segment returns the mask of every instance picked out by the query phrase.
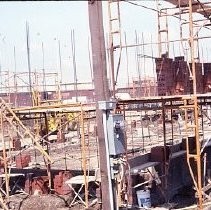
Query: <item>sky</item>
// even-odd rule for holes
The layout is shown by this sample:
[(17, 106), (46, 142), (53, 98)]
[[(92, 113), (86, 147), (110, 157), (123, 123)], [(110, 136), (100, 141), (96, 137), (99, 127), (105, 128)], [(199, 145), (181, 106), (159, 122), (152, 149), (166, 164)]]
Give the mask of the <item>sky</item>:
[[(22, 2), (24, 1), (17, 2), (10, 1), (6, 2), (0, 2), (0, 12), (1, 16), (0, 25), (0, 62), (2, 71), (7, 70), (11, 71), (24, 72), (28, 72), (27, 59), (26, 36), (26, 21), (29, 23), (31, 70), (41, 72), (43, 68), (42, 43), (44, 47), (44, 67), (46, 72), (59, 72), (59, 50), (58, 41), (60, 41), (61, 49), (62, 82), (66, 83), (70, 83), (74, 81), (73, 66), (73, 56), (71, 52), (71, 30), (73, 29), (75, 34), (76, 63), (78, 82), (87, 82), (91, 81), (91, 74), (89, 58), (89, 38), (88, 3), (85, 1), (66, 1)], [(122, 39), (123, 46), (125, 41), (125, 35), (126, 33), (127, 44), (135, 44), (135, 30), (140, 43), (153, 42), (157, 42), (157, 13), (125, 2), (120, 3)], [(157, 46), (148, 45), (144, 48), (132, 48), (128, 49), (128, 64), (125, 50), (122, 51), (122, 57), (118, 79), (118, 84), (123, 85), (127, 83), (127, 76), (129, 75), (130, 83), (133, 77), (138, 77), (138, 71), (142, 77), (146, 75), (155, 76), (155, 66), (153, 60), (140, 57), (140, 65), (138, 70), (135, 53), (138, 49), (139, 54), (146, 54), (152, 56), (157, 56)], [(171, 18), (169, 34), (170, 39), (174, 39), (179, 38), (179, 25), (178, 21)], [(104, 25), (105, 37), (108, 31), (107, 2), (103, 1)], [(156, 8), (155, 1), (135, 1), (136, 3), (150, 7)], [(176, 45), (171, 48), (171, 54), (177, 55), (181, 55), (181, 49)], [(118, 49), (115, 54), (116, 64), (119, 56)], [(15, 49), (16, 67), (14, 56), (14, 47)], [(207, 47), (205, 54), (211, 49)], [(170, 6), (170, 5), (163, 2), (161, 3)], [(174, 47), (174, 53), (172, 50)]]
[[(90, 73), (86, 70), (88, 65), (88, 59), (86, 59), (88, 54), (88, 34), (89, 28), (87, 16), (88, 15), (86, 2), (71, 2), (0, 2), (1, 20), (0, 29), (1, 39), (0, 45), (1, 47), (0, 54), (2, 70), (8, 69), (14, 71), (15, 69), (13, 51), (15, 45), (16, 53), (16, 66), (17, 72), (28, 71), (27, 62), (26, 39), (26, 20), (29, 24), (29, 29), (31, 56), (31, 69), (39, 71), (43, 68), (42, 59), (42, 41), (44, 48), (44, 60), (46, 72), (57, 72), (59, 67), (59, 53), (58, 40), (60, 40), (61, 46), (62, 69), (64, 77), (64, 82), (73, 82), (72, 67), (71, 43), (70, 41), (71, 29), (75, 29), (76, 51), (76, 55), (78, 74), (79, 80), (85, 80), (90, 77)], [(88, 75), (85, 75), (85, 70)], [(81, 63), (81, 56), (83, 60)]]

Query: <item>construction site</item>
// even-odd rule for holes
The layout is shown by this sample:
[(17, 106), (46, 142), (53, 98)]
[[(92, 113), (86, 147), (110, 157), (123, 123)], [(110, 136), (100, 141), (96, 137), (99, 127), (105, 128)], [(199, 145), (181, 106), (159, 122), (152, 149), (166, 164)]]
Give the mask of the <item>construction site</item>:
[[(80, 82), (77, 75), (74, 40), (74, 31), (71, 31), (71, 48), (73, 56), (74, 83), (63, 83), (61, 77), (61, 58), (59, 41), (60, 71), (45, 72), (43, 52), (43, 71), (33, 71), (31, 67), (29, 24), (26, 24), (27, 71), (22, 72), (0, 69), (0, 208), (6, 210), (37, 210), (100, 209), (104, 210), (145, 209), (211, 209), (211, 62), (208, 49), (211, 37), (211, 0), (153, 0), (150, 4), (145, 1), (111, 0), (103, 1), (89, 0), (83, 3), (87, 5), (90, 36), (90, 68), (92, 72), (92, 82)], [(143, 35), (135, 33), (135, 42), (128, 42), (123, 25), (122, 4), (128, 4), (132, 7), (140, 7), (147, 12), (153, 12), (157, 22), (153, 27), (157, 41), (145, 41)], [(170, 36), (172, 28), (168, 25), (172, 19), (178, 22), (173, 27), (179, 36), (175, 40)], [(126, 85), (120, 87), (119, 78), (123, 72), (127, 75)], [(129, 53), (132, 49), (135, 55), (135, 64), (131, 66)], [(136, 77), (131, 76), (131, 68), (136, 68), (137, 72)], [(104, 26), (105, 21), (109, 27), (107, 32)], [(107, 16), (102, 12), (105, 5)]]

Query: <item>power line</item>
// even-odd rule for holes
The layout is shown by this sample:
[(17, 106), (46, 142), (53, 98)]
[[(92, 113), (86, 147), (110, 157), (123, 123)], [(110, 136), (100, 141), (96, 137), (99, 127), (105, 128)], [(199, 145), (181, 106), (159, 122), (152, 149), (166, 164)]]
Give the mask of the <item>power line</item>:
[(210, 14), (209, 16), (204, 7), (204, 5), (199, 1), (201, 0), (197, 0), (197, 1), (200, 5), (204, 13), (204, 17), (205, 17), (211, 21)]
[[(150, 10), (155, 12), (159, 12), (157, 9), (152, 8), (136, 3), (129, 0), (122, 0), (122, 1), (135, 6), (142, 7), (142, 8)], [(198, 0), (197, 0), (200, 4), (204, 12), (207, 16), (204, 17), (208, 18), (211, 22), (211, 20), (209, 16), (204, 8), (202, 3)], [(175, 18), (180, 20), (180, 18), (180, 17), (174, 14), (171, 14), (171, 16)], [(168, 15), (168, 13), (167, 12), (161, 11), (161, 13), (165, 14), (163, 15)], [(183, 21), (187, 23), (189, 22), (185, 19), (181, 19)], [(204, 28), (209, 29), (207, 30), (211, 30), (211, 29), (205, 26)], [(144, 0), (142, 1), (143, 0), (138, 0), (144, 2)], [(149, 0), (152, 1), (156, 1), (154, 0)], [(194, 25), (198, 25), (196, 24), (194, 23)]]

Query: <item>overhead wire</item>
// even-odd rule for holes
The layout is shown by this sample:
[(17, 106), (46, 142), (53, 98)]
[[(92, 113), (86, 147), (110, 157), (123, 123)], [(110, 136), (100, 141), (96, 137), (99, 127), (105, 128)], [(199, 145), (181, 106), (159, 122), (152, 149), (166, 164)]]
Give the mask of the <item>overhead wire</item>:
[(209, 16), (205, 9), (203, 5), (204, 4), (199, 1), (201, 0), (196, 0), (200, 5), (200, 6), (202, 9), (204, 13), (204, 17), (211, 21), (210, 14)]
[[(203, 5), (200, 1), (201, 0), (197, 0), (197, 1), (200, 5), (200, 6), (202, 9), (204, 13), (204, 17), (206, 18), (211, 22), (210, 14), (209, 16), (205, 9)], [(205, 23), (204, 21), (203, 25), (201, 25), (194, 36), (195, 37), (196, 35), (198, 39), (198, 37), (199, 31), (207, 25), (206, 21)]]
[[(157, 9), (152, 8), (139, 4), (133, 2), (129, 0), (122, 0), (122, 2), (125, 2), (135, 6), (138, 6), (143, 8), (146, 9), (156, 12), (159, 12)], [(180, 20), (180, 17), (174, 14), (171, 14), (171, 16), (175, 18)], [(163, 13), (164, 15), (168, 15), (168, 13), (163, 11), (160, 12)], [(185, 22), (187, 23), (189, 22), (185, 19), (181, 19)], [(203, 27), (209, 30), (211, 30), (209, 27)], [(207, 14), (205, 9), (203, 9), (206, 14)], [(198, 24), (193, 24), (196, 25)], [(200, 0), (196, 0), (198, 1)]]

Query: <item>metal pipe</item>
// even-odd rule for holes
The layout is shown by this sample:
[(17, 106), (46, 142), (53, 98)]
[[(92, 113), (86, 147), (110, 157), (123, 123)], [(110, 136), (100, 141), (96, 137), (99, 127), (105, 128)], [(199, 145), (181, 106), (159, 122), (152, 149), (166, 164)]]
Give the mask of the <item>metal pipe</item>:
[(3, 145), (3, 158), (4, 162), (3, 160), (4, 166), (5, 181), (6, 191), (6, 197), (8, 200), (9, 196), (9, 175), (7, 169), (7, 158), (6, 149), (6, 145), (4, 137), (4, 127), (3, 122), (4, 122), (2, 113), (0, 117), (1, 117), (0, 121), (1, 119), (1, 138), (3, 142), (2, 141)]
[(107, 123), (106, 125), (107, 119), (107, 115), (106, 111), (104, 112), (103, 113), (103, 123), (105, 138), (105, 145), (106, 153), (107, 165), (106, 165), (108, 173), (108, 177), (109, 193), (109, 199), (111, 207), (111, 210), (115, 209), (114, 208), (114, 201), (113, 190), (112, 186), (111, 173), (111, 166), (109, 152), (108, 138), (107, 129)]
[[(15, 86), (10, 86), (10, 89), (15, 88), (13, 89), (21, 88), (25, 88), (29, 86), (27, 85), (17, 85), (19, 86), (13, 85)], [(68, 86), (69, 85), (70, 86), (75, 84), (73, 83), (68, 83), (64, 84), (61, 84), (61, 86)], [(56, 84), (46, 84), (46, 87), (52, 87), (56, 86)], [(83, 83), (78, 83), (78, 85), (91, 84), (90, 82), (85, 82)], [(6, 87), (5, 85), (3, 88), (2, 86), (2, 91), (4, 89), (8, 89), (7, 85)], [(15, 75), (13, 76), (17, 78), (17, 75)], [(1, 81), (0, 83), (1, 85)]]
[(16, 49), (14, 45), (13, 55), (14, 53), (14, 82), (15, 92), (14, 90), (15, 96), (15, 106), (17, 106), (17, 80), (16, 75), (17, 71), (16, 56)]
[(71, 47), (73, 59), (72, 61), (73, 61), (74, 78), (74, 87), (76, 98), (76, 102), (78, 102), (78, 95), (77, 80), (77, 70), (76, 65), (75, 50), (75, 37), (74, 30), (71, 30)]
[[(127, 83), (128, 89), (130, 87), (129, 82), (130, 81), (129, 76), (129, 64), (128, 55), (128, 51), (127, 47), (126, 48), (126, 63), (127, 77), (127, 81), (128, 85)], [(124, 34), (125, 42), (126, 47), (127, 46), (127, 39), (126, 34), (125, 32)], [(130, 95), (130, 92), (129, 93)]]
[[(122, 48), (126, 48), (126, 47), (128, 48), (140, 46), (145, 45), (157, 45), (160, 43), (158, 42), (153, 42), (148, 43), (143, 43), (145, 44), (141, 43), (135, 44), (130, 44), (126, 46), (124, 45), (120, 47)], [(189, 38), (185, 38), (181, 39), (169, 40), (168, 42), (166, 41), (159, 42), (162, 44), (165, 44), (169, 42), (169, 43), (178, 42), (185, 41), (189, 41)], [(211, 36), (206, 36), (202, 37), (199, 37), (197, 38), (198, 40), (203, 39), (210, 39), (211, 37)], [(115, 48), (119, 48), (117, 45)], [(196, 40), (196, 38), (193, 39)]]
[[(170, 109), (171, 121), (171, 134), (172, 142), (172, 146), (174, 143), (174, 129), (172, 115), (173, 115), (173, 111), (174, 110)], [(171, 107), (172, 105), (172, 100), (170, 103)]]
[(34, 103), (34, 102), (32, 94), (32, 86), (31, 71), (31, 67), (30, 54), (30, 50), (29, 35), (29, 25), (27, 21), (26, 24), (26, 35), (27, 41), (26, 39), (27, 43), (27, 53), (28, 69), (28, 74), (29, 72), (28, 76), (29, 84), (29, 89), (31, 96), (32, 106)]
[[(140, 57), (137, 55), (141, 54), (139, 52), (140, 50), (138, 46), (137, 45), (135, 52), (136, 63), (136, 67), (138, 75), (138, 82), (139, 86), (137, 88), (134, 82), (136, 97), (140, 97), (141, 93), (140, 94), (141, 88), (141, 80), (140, 65)], [(139, 43), (138, 34), (137, 36), (137, 31), (135, 31), (135, 37), (136, 43)]]
[(207, 153), (204, 153), (203, 160), (204, 165), (203, 166), (203, 187), (205, 187), (206, 183), (206, 175), (207, 161)]
[(43, 41), (41, 47), (42, 45), (42, 64), (43, 78), (43, 91), (46, 92), (46, 80), (45, 65), (45, 58), (44, 54), (45, 56), (44, 51), (44, 46)]
[[(146, 56), (141, 57), (143, 58), (143, 61), (141, 63), (143, 64), (142, 68), (144, 73), (144, 80), (146, 80)], [(141, 48), (143, 55), (145, 55), (145, 47), (146, 46), (142, 45), (142, 50)], [(142, 38), (142, 42), (144, 45), (144, 35), (142, 31), (142, 36), (141, 40)], [(145, 93), (144, 96), (146, 96)]]
[(86, 161), (87, 163), (86, 154), (86, 147), (85, 136), (84, 119), (84, 113), (82, 105), (81, 107), (80, 123), (81, 125), (81, 138), (82, 154), (82, 165), (84, 177), (84, 181), (85, 193), (85, 207), (88, 208), (88, 185), (87, 174), (87, 170)]
[(157, 17), (158, 23), (157, 28), (158, 32), (157, 30), (158, 36), (158, 44), (157, 42), (158, 46), (158, 53), (159, 57), (161, 57), (162, 45), (161, 38), (160, 29), (161, 31), (160, 16), (161, 11), (159, 9), (159, 0), (156, 0), (157, 12)]
[(202, 207), (203, 201), (202, 193), (201, 166), (201, 154), (200, 150), (201, 146), (199, 136), (199, 131), (198, 112), (197, 94), (196, 79), (196, 72), (195, 57), (194, 40), (193, 21), (193, 16), (192, 12), (193, 12), (192, 4), (192, 0), (189, 0), (189, 20), (190, 24), (189, 25), (190, 41), (191, 59), (192, 65), (193, 85), (193, 90), (194, 110), (195, 128), (196, 148), (196, 153), (197, 173), (197, 185), (196, 187), (198, 195), (198, 207), (199, 209), (203, 209), (203, 205)]
[(88, 48), (89, 62), (90, 71), (91, 79), (92, 88), (94, 88), (94, 83), (93, 80), (94, 82), (93, 75), (93, 68), (91, 60), (91, 56), (90, 41), (90, 37), (88, 37)]
[(58, 82), (62, 83), (62, 67), (61, 54), (61, 49), (60, 40), (58, 40), (58, 49), (59, 57), (59, 61), (60, 75), (60, 81)]
[(163, 133), (163, 141), (164, 145), (163, 143), (164, 147), (164, 180), (165, 178), (164, 185), (166, 189), (167, 186), (167, 163), (166, 165), (167, 161), (167, 156), (166, 141), (166, 124), (165, 115), (166, 111), (165, 107), (165, 103), (166, 102), (162, 101), (162, 117)]
[(112, 0), (108, 0), (108, 8), (109, 24), (109, 55), (110, 61), (111, 75), (112, 91), (112, 95), (114, 99), (115, 97), (115, 90), (116, 92), (115, 88), (116, 84), (115, 77), (114, 60), (114, 43), (112, 31), (112, 23), (111, 18), (112, 20), (111, 13), (111, 6)]

